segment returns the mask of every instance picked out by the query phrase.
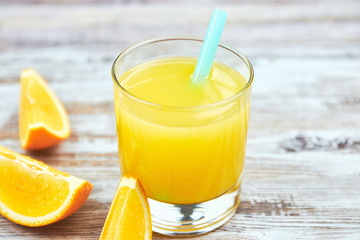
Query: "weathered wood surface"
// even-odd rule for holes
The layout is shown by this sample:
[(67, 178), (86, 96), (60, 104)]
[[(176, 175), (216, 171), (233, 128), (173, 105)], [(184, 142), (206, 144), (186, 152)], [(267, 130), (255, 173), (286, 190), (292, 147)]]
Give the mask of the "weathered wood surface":
[[(287, 0), (225, 1), (173, 1), (89, 1), (88, 5), (81, 1), (49, 1), (17, 1), (0, 1), (0, 144), (19, 152), (28, 154), (45, 162), (54, 167), (90, 181), (94, 184), (94, 190), (85, 204), (74, 214), (61, 222), (41, 228), (29, 228), (17, 225), (0, 216), (0, 239), (97, 239), (99, 235), (120, 176), (117, 155), (110, 67), (115, 56), (131, 44), (150, 38), (167, 35), (187, 35), (204, 36), (207, 23), (213, 7), (220, 7), (229, 13), (228, 22), (223, 34), (222, 42), (238, 48), (253, 61), (255, 72), (245, 174), (241, 204), (235, 216), (221, 228), (195, 239), (360, 239), (360, 2), (355, 0), (337, 1), (291, 1)], [(68, 110), (72, 126), (72, 136), (57, 147), (42, 152), (24, 152), (19, 146), (17, 134), (17, 111), (19, 87), (18, 79), (20, 70), (31, 66), (45, 76)], [(153, 239), (169, 239), (155, 233)]]

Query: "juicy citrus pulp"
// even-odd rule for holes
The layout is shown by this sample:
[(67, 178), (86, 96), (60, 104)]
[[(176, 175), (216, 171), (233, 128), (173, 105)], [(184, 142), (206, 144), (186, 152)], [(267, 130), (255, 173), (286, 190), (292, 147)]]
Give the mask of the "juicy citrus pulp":
[(150, 209), (147, 200), (146, 195), (139, 179), (132, 176), (124, 175), (121, 180), (114, 197), (106, 220), (102, 231), (100, 239), (108, 239), (125, 240), (129, 239), (136, 240), (151, 239), (152, 234)]
[(55, 169), (41, 162), (19, 154), (0, 146), (0, 213), (12, 221), (19, 224), (27, 226), (41, 226), (50, 224), (58, 221), (68, 216), (74, 212), (85, 202), (93, 187), (91, 183)]
[(67, 114), (62, 104), (55, 94), (49, 87), (44, 79), (33, 69), (24, 69), (21, 73), (20, 79), (21, 85), (19, 115), (19, 135), (21, 146), (25, 149), (40, 149), (49, 147), (57, 144), (62, 140), (66, 138), (70, 135), (70, 126)]

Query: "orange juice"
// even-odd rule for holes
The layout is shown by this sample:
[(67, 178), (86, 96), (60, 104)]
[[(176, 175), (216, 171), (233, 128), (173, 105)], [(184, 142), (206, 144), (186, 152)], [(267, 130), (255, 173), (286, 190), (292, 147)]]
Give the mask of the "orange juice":
[[(247, 82), (242, 75), (229, 66), (215, 62), (209, 77), (204, 83), (196, 85), (191, 82), (191, 75), (195, 69), (196, 59), (188, 57), (171, 57), (152, 60), (133, 67), (120, 76), (118, 81), (121, 87), (115, 85), (115, 109), (121, 170), (123, 174), (131, 174), (139, 177), (143, 184), (148, 197), (158, 201), (175, 204), (192, 204), (202, 202), (216, 198), (224, 193), (240, 181), (244, 166), (244, 158), (250, 100), (249, 91), (241, 93)], [(125, 90), (125, 94), (119, 92)]]

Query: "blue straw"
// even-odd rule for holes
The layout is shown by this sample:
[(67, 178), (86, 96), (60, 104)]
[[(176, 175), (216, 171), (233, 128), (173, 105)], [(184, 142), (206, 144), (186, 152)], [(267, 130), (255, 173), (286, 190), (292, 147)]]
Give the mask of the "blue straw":
[(204, 81), (208, 78), (215, 56), (216, 52), (220, 39), (227, 17), (227, 13), (221, 10), (214, 9), (207, 31), (205, 39), (203, 43), (200, 55), (194, 72), (192, 78), (192, 83), (200, 83)]

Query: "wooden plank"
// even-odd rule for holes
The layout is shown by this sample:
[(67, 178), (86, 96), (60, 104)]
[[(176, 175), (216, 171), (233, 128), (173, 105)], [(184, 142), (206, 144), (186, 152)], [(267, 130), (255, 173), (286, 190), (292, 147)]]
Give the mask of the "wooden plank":
[[(360, 61), (356, 59), (317, 59), (313, 60), (303, 59), (282, 58), (276, 60), (254, 59), (255, 75), (250, 128), (258, 129), (277, 128), (290, 129), (295, 126), (300, 129), (339, 128), (353, 128), (357, 126), (360, 112), (358, 92), (360, 88), (360, 84), (358, 80), (360, 76)], [(63, 55), (61, 60), (54, 58), (50, 63), (47, 59), (51, 58), (51, 53), (32, 64), (34, 68), (39, 70), (49, 81), (50, 85), (64, 102), (75, 121), (86, 118), (89, 122), (93, 117), (103, 119), (94, 119), (94, 122), (103, 122), (109, 124), (107, 118), (113, 120), (112, 89), (112, 82), (109, 72), (111, 61), (97, 61), (89, 65), (81, 58), (71, 58), (72, 54), (81, 55), (81, 51), (73, 51)], [(6, 75), (0, 88), (1, 101), (0, 107), (3, 117), (0, 122), (0, 128), (8, 122), (13, 123), (16, 119), (19, 89), (17, 78), (21, 69), (30, 66), (25, 64), (21, 68), (18, 64), (2, 72)], [(112, 129), (104, 129), (105, 125), (95, 129), (87, 128), (94, 133), (101, 132), (105, 134), (114, 134)], [(0, 58), (0, 63), (6, 65), (7, 58)], [(16, 123), (13, 128), (5, 127), (9, 131), (15, 132)], [(77, 71), (72, 68), (75, 63), (77, 67)], [(53, 71), (60, 68), (65, 71)], [(90, 114), (106, 114), (94, 116)], [(345, 84), (338, 84), (341, 80)], [(328, 69), (332, 69), (331, 74)], [(79, 92), (79, 88), (84, 90)], [(114, 122), (111, 123), (114, 128)], [(325, 123), (322, 119), (326, 119)]]
[[(205, 35), (206, 25), (211, 13), (211, 6), (191, 8), (185, 5), (174, 8), (170, 8), (165, 5), (141, 5), (119, 6), (105, 5), (84, 7), (80, 5), (76, 5), (69, 8), (63, 5), (56, 7), (56, 14), (52, 13), (53, 5), (40, 5), (35, 7), (23, 6), (2, 6), (2, 12), (0, 19), (9, 24), (3, 24), (0, 32), (3, 37), (3, 44), (39, 47), (78, 44), (84, 45), (92, 43), (110, 43), (117, 44), (125, 42), (131, 39), (131, 43), (154, 37), (166, 35), (192, 35), (201, 36)], [(304, 43), (308, 42), (327, 43), (344, 41), (352, 43), (358, 43), (360, 32), (358, 25), (360, 4), (357, 0), (342, 3), (340, 12), (336, 1), (316, 7), (310, 2), (302, 4), (253, 4), (229, 5), (223, 7), (229, 14), (229, 18), (222, 38), (224, 42), (248, 44), (256, 42), (269, 43), (285, 42), (290, 43)]]
[[(131, 1), (125, 0), (68, 0), (55, 0), (51, 1), (41, 0), (14, 0), (10, 2), (4, 0), (0, 0), (0, 4), (7, 5), (17, 5), (15, 4), (23, 5), (87, 5), (93, 5), (91, 4), (102, 5), (114, 4), (125, 5), (144, 5), (149, 4), (154, 5), (167, 5), (168, 7), (174, 5), (179, 6), (179, 2), (183, 6), (201, 6), (205, 4), (205, 3), (211, 6), (215, 5), (242, 4), (246, 4), (250, 3), (254, 5), (262, 4), (281, 5), (298, 5), (300, 4), (293, 0), (228, 0), (213, 0), (210, 2), (206, 0), (199, 0), (195, 2), (190, 0), (184, 0), (180, 1), (174, 0), (135, 0)], [(325, 5), (329, 3), (339, 3), (335, 0), (303, 0), (301, 4), (304, 3), (318, 4)], [(348, 2), (353, 3), (358, 1), (356, 0), (343, 0), (342, 3), (346, 3)]]

